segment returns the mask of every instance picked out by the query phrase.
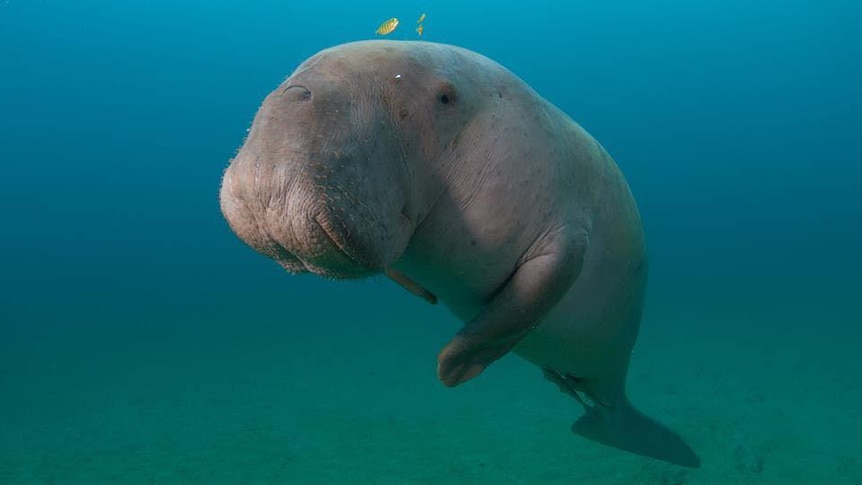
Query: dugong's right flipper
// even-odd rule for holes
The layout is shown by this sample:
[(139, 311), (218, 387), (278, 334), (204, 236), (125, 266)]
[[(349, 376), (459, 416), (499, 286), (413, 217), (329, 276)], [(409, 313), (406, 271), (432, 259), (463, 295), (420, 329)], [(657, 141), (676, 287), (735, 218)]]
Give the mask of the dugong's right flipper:
[(433, 305), (438, 302), (437, 296), (426, 289), (401, 272), (391, 268), (387, 268), (385, 271), (385, 275), (393, 281), (401, 286), (413, 294), (422, 298)]

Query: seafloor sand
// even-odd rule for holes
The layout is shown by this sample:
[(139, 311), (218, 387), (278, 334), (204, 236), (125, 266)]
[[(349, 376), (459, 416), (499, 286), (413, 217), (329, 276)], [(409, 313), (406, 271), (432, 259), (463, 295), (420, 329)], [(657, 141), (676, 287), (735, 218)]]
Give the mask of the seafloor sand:
[(515, 358), (505, 358), (474, 382), (452, 391), (435, 382), (435, 354), (454, 330), (454, 321), (441, 309), (430, 310), (421, 302), (388, 287), (370, 289), (339, 285), (317, 298), (237, 300), (242, 307), (254, 309), (245, 315), (225, 302), (200, 305), (199, 311), (140, 308), (125, 310), (70, 310), (66, 316), (20, 316), (16, 324), (3, 323), (0, 359), (0, 484), (461, 484), (862, 484), (862, 385), (857, 377), (861, 362), (841, 311), (823, 312), (821, 304), (780, 301), (696, 308), (694, 304), (672, 306), (651, 300), (630, 378), (630, 396), (640, 407), (681, 431), (701, 454), (703, 469), (687, 470), (603, 448), (572, 435), (568, 429), (579, 408), (540, 377), (539, 371)]

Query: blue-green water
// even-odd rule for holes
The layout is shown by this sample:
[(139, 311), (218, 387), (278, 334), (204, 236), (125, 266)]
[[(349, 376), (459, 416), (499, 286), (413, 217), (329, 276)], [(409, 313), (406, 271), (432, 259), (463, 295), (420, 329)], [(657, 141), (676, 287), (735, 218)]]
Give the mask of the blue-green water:
[[(862, 478), (861, 332), (862, 164), (862, 6), (838, 0), (683, 2), (484, 2), (92, 1), (2, 0), (0, 10), (0, 484), (252, 484), (861, 484)], [(383, 279), (344, 284), (289, 275), (239, 242), (220, 216), (217, 197), (221, 174), (241, 142), (260, 101), (303, 59), (332, 44), (370, 38), (381, 20), (398, 15), (406, 25), (392, 36), (411, 40), (413, 19), (426, 12), (426, 39), (465, 46), (502, 62), (602, 141), (626, 174), (644, 217), (652, 269), (646, 313), (629, 380), (630, 395), (639, 406), (681, 432), (703, 458), (702, 470), (685, 470), (588, 443), (567, 430), (580, 409), (525, 362), (509, 356), (466, 385), (450, 390), (435, 381), (436, 354), (459, 326), (443, 308), (429, 306)]]

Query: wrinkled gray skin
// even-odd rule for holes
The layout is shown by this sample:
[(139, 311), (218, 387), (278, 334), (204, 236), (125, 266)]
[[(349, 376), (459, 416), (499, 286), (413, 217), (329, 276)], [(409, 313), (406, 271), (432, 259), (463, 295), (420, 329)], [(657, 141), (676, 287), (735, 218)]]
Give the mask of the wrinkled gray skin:
[[(691, 449), (656, 450), (656, 441), (680, 438), (632, 408), (625, 396), (625, 378), (641, 315), (647, 272), (647, 261), (641, 223), (633, 197), (615, 162), (588, 133), (509, 71), (485, 57), (457, 47), (423, 42), (366, 41), (336, 46), (312, 56), (264, 100), (244, 145), (225, 172), (220, 196), (222, 210), (233, 231), (250, 246), (294, 273), (310, 272), (333, 278), (358, 278), (384, 273), (416, 294), (445, 304), (465, 325), (438, 355), (438, 377), (450, 387), (471, 379), (510, 350), (543, 369), (545, 376), (582, 403), (587, 412), (572, 429), (588, 438), (634, 452), (689, 466), (699, 464)], [(644, 439), (631, 439), (632, 428)], [(673, 436), (657, 434), (651, 425)]]

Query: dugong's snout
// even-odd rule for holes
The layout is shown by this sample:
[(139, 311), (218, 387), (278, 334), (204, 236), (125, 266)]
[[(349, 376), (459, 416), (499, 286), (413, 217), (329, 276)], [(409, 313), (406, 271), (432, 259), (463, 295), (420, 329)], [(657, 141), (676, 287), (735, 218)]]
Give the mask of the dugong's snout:
[(404, 253), (419, 215), (411, 201), (406, 149), (398, 128), (400, 120), (380, 100), (386, 97), (375, 89), (366, 89), (363, 79), (376, 79), (375, 74), (350, 56), (334, 55), (315, 56), (301, 66), (265, 99), (256, 115), (244, 144), (224, 174), (220, 198), (222, 211), (233, 231), (252, 248), (276, 261), (287, 270), (295, 273), (308, 272), (336, 278), (359, 278), (383, 272)]
[(295, 188), (284, 192), (275, 197), (258, 197), (262, 193), (267, 193), (266, 184), (237, 174), (241, 171), (245, 162), (235, 159), (224, 175), (220, 196), (220, 203), (223, 215), (234, 233), (251, 248), (273, 260), (291, 273), (313, 273), (323, 276), (342, 279), (360, 278), (381, 272), (386, 264), (385, 257), (373, 247), (367, 247), (334, 211), (325, 204), (316, 201), (321, 196), (305, 195), (303, 189)]

